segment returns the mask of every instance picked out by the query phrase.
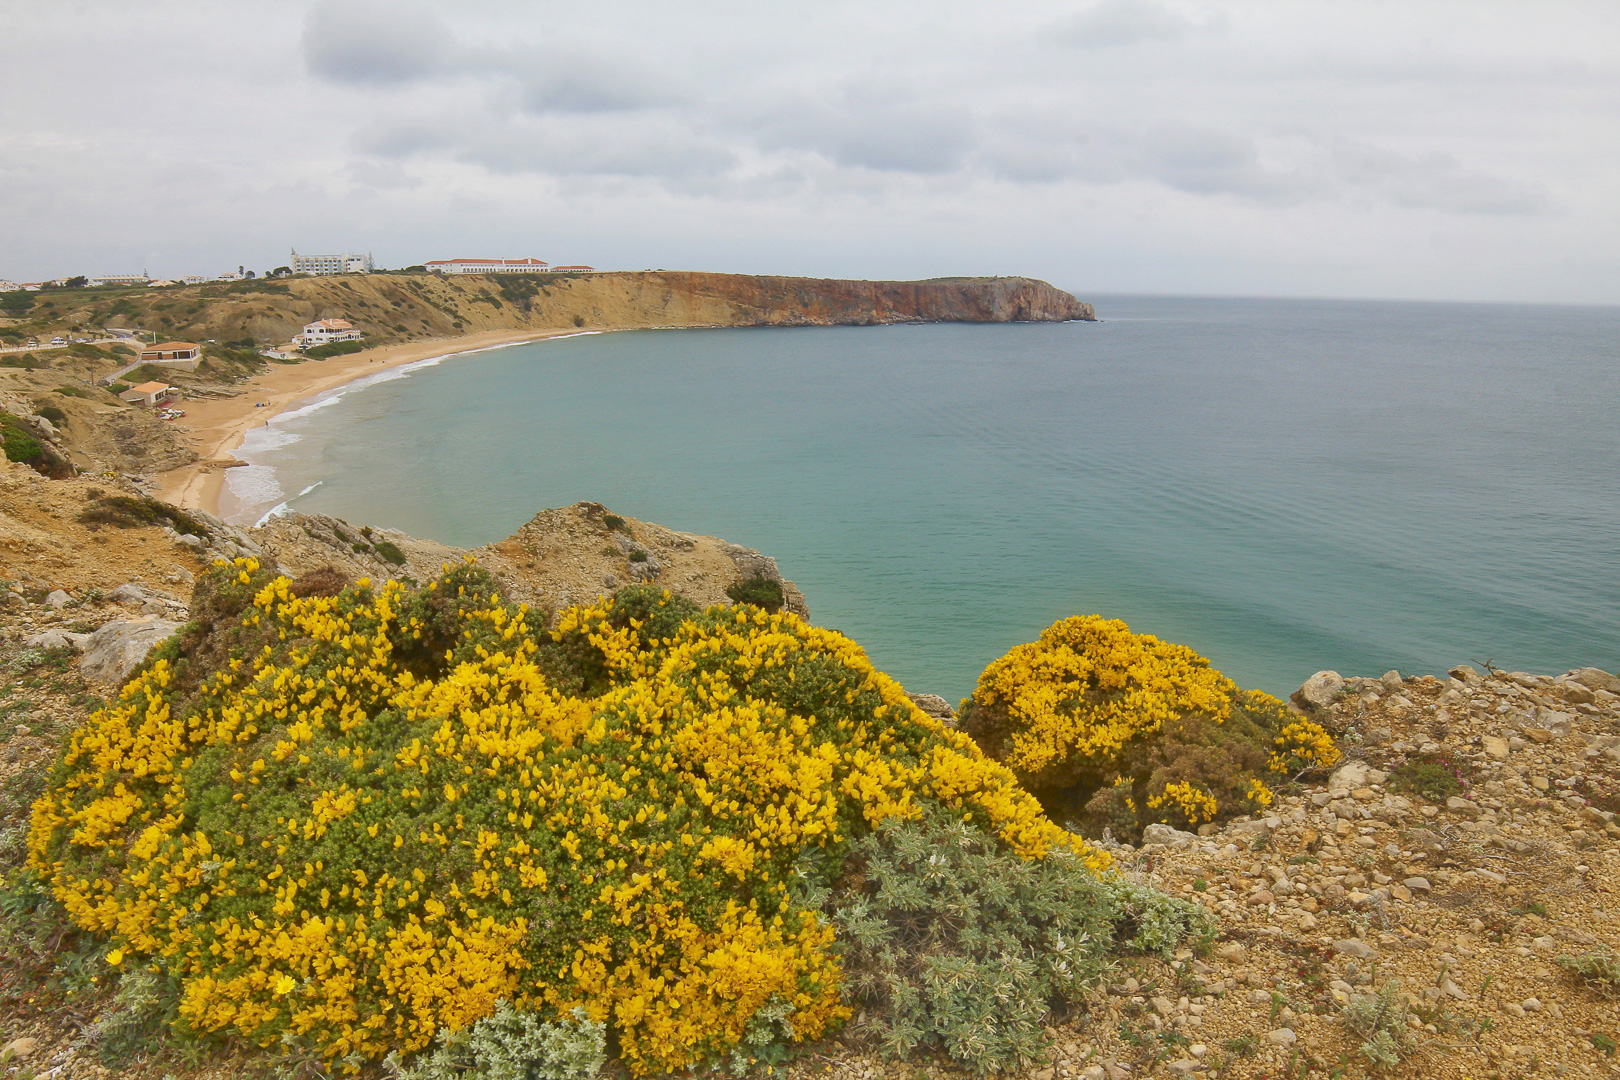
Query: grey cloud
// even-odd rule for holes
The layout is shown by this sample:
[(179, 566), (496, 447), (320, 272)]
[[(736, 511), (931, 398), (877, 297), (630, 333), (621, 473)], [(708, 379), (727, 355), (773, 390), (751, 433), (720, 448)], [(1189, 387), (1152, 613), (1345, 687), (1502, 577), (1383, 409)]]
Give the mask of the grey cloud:
[(816, 152), (837, 165), (883, 171), (931, 174), (951, 172), (961, 167), (977, 136), (973, 119), (959, 110), (888, 98), (884, 93), (856, 88), (826, 100), (800, 100), (785, 104), (750, 122), (760, 146), (766, 149)]
[(413, 4), (372, 0), (325, 0), (309, 11), (302, 38), (304, 56), (310, 72), (333, 81), (361, 85), (396, 85), (427, 78), (442, 71), (452, 56), (453, 42), (448, 28), (431, 12)]
[(639, 110), (672, 103), (680, 98), (670, 87), (669, 81), (651, 78), (628, 69), (621, 64), (583, 55), (539, 55), (530, 60), (512, 60), (511, 64), (524, 84), (522, 104), (530, 112), (590, 113)]
[(1052, 36), (1074, 46), (1085, 48), (1133, 45), (1153, 41), (1175, 41), (1194, 33), (1222, 29), (1225, 25), (1224, 16), (1217, 15), (1205, 20), (1195, 20), (1163, 4), (1148, 0), (1102, 0), (1088, 9), (1055, 24), (1051, 29)]
[(1336, 146), (1332, 156), (1333, 165), (1346, 184), (1395, 205), (1415, 209), (1433, 209), (1461, 213), (1501, 215), (1528, 215), (1550, 210), (1551, 200), (1541, 185), (1528, 185), (1467, 168), (1448, 153), (1432, 152), (1413, 157), (1361, 144)]

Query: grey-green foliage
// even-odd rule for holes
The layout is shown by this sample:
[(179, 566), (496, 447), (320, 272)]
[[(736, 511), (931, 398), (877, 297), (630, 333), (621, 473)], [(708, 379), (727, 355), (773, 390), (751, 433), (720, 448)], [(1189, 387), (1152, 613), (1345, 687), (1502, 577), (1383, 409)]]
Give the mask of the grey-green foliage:
[(1413, 1041), (1407, 1022), (1407, 1005), (1398, 979), (1390, 979), (1372, 994), (1358, 994), (1347, 1003), (1341, 1013), (1342, 1022), (1364, 1040), (1360, 1048), (1361, 1053), (1374, 1068), (1393, 1068), (1413, 1049)]
[(494, 1014), (457, 1030), (440, 1030), (433, 1052), (421, 1055), (405, 1068), (393, 1053), (384, 1061), (399, 1080), (585, 1080), (596, 1075), (606, 1063), (606, 1025), (589, 1020), (582, 1009), (576, 1009), (572, 1018), (554, 1022), (542, 1020), (501, 1001)]
[(1555, 959), (1557, 963), (1585, 981), (1591, 986), (1607, 994), (1613, 994), (1620, 990), (1620, 958), (1611, 952), (1601, 951), (1574, 956), (1562, 954)]
[(846, 987), (863, 1016), (852, 1029), (892, 1056), (904, 1057), (920, 1046), (940, 1048), (963, 1065), (981, 1073), (1018, 1066), (1040, 1057), (1049, 1045), (1041, 1021), (1053, 1006), (1073, 999), (1103, 975), (1117, 940), (1162, 952), (1206, 925), (1203, 910), (1093, 872), (1069, 852), (1054, 852), (1039, 860), (1022, 860), (991, 835), (937, 810), (912, 821), (892, 820), (851, 847), (865, 878), (861, 887), (830, 899), (828, 907), (844, 949)]
[(121, 976), (112, 1001), (80, 1035), (79, 1045), (95, 1051), (104, 1064), (113, 1065), (139, 1050), (161, 1041), (177, 997), (169, 980), (159, 974), (143, 971), (129, 971)]

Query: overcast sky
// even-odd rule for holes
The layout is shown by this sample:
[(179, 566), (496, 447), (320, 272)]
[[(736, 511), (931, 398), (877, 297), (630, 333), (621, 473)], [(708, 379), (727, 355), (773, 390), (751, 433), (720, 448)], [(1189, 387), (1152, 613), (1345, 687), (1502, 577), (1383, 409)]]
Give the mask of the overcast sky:
[(616, 269), (655, 267), (876, 278), (1029, 273), (1085, 295), (1116, 292), (1620, 302), (1620, 2), (1458, 0), (1191, 0), (645, 3), (628, 0), (319, 0), (5, 0), (0, 5), (0, 279), (147, 270), (158, 276), (271, 268), (300, 252), (371, 251), (385, 267), (453, 257), (530, 257)]

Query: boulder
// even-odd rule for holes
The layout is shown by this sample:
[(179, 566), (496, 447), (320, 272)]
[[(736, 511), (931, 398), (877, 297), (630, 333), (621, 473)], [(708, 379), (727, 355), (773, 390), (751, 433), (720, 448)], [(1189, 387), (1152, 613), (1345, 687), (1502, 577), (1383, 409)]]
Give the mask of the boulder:
[(180, 533), (175, 538), (177, 542), (195, 551), (201, 551), (207, 547), (207, 541), (203, 538), (193, 534), (187, 533)]
[(1481, 740), (1482, 747), (1488, 756), (1497, 761), (1506, 760), (1510, 752), (1508, 740), (1494, 736), (1484, 736)]
[(1391, 669), (1383, 674), (1380, 681), (1384, 688), (1392, 693), (1401, 691), (1403, 684), (1403, 680), (1398, 670)]
[(50, 592), (45, 599), (45, 604), (55, 610), (60, 610), (65, 607), (71, 602), (72, 598), (66, 591), (58, 589)]
[(1196, 845), (1198, 838), (1195, 834), (1178, 830), (1166, 824), (1154, 823), (1146, 826), (1143, 831), (1143, 844), (1161, 844), (1173, 849), (1191, 848)]
[(1293, 701), (1302, 708), (1319, 711), (1328, 709), (1334, 704), (1345, 685), (1344, 679), (1335, 671), (1325, 670), (1316, 673), (1309, 677), (1292, 696)]
[(1336, 940), (1333, 946), (1337, 952), (1362, 960), (1371, 960), (1377, 957), (1376, 951), (1364, 941), (1355, 938)]
[(76, 652), (81, 651), (93, 635), (77, 633), (55, 629), (51, 629), (29, 637), (25, 642), (25, 646), (32, 648), (69, 648)]
[(1365, 787), (1369, 782), (1370, 766), (1364, 761), (1349, 761), (1337, 769), (1331, 776), (1327, 786), (1330, 792), (1345, 790), (1352, 791)]
[(80, 671), (85, 678), (102, 683), (120, 684), (141, 664), (153, 647), (179, 629), (179, 623), (158, 619), (146, 619), (138, 621), (115, 620), (104, 625), (88, 637), (80, 663)]
[(939, 695), (927, 693), (907, 693), (908, 698), (923, 712), (933, 718), (953, 725), (957, 715), (946, 699)]
[(1592, 690), (1604, 690), (1614, 693), (1620, 693), (1620, 678), (1595, 667), (1587, 667), (1573, 670), (1561, 678), (1578, 683)]
[(114, 602), (140, 604), (145, 602), (148, 598), (144, 590), (140, 585), (133, 583), (127, 583), (112, 590), (108, 597)]

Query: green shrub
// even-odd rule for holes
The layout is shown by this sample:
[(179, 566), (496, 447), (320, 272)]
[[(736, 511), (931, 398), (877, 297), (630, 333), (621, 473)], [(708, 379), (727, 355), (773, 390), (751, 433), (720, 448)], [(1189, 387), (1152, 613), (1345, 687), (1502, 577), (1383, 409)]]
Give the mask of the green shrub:
[(61, 408), (51, 405), (38, 406), (35, 413), (51, 422), (56, 428), (65, 428), (68, 423), (68, 416)]
[(24, 353), (19, 355), (10, 355), (0, 356), (0, 367), (17, 368), (25, 370), (38, 370), (49, 366), (49, 361), (41, 359), (30, 353)]
[(146, 496), (108, 495), (94, 498), (86, 508), (79, 513), (78, 520), (86, 524), (106, 524), (124, 528), (169, 525), (179, 532), (205, 537), (210, 534), (203, 524), (178, 508)]
[(131, 389), (131, 384), (123, 381), (118, 381), (109, 385), (108, 389), (110, 393), (116, 396), (121, 394)]
[(156, 973), (137, 970), (124, 973), (120, 978), (112, 1001), (84, 1031), (81, 1042), (96, 1053), (103, 1065), (113, 1068), (135, 1054), (156, 1049), (164, 1040), (178, 1000), (178, 986)]
[(0, 412), (0, 443), (8, 460), (38, 467), (46, 463), (47, 455), (44, 447), (23, 420), (9, 413)]
[(1373, 994), (1358, 994), (1347, 1003), (1341, 1013), (1341, 1021), (1363, 1040), (1359, 1051), (1373, 1068), (1394, 1068), (1415, 1047), (1407, 1021), (1407, 1007), (1399, 979), (1390, 979)]
[(90, 391), (84, 388), (70, 385), (65, 385), (56, 388), (53, 393), (63, 396), (88, 400), (92, 400), (92, 395)]
[(572, 1019), (552, 1022), (538, 1020), (532, 1013), (518, 1012), (505, 1000), (498, 1003), (495, 1013), (456, 1030), (440, 1030), (433, 1053), (420, 1055), (409, 1067), (401, 1067), (396, 1054), (385, 1062), (398, 1080), (591, 1080), (606, 1063), (606, 1025), (590, 1021), (582, 1008), (576, 1008)]
[(758, 576), (730, 584), (725, 591), (727, 596), (737, 604), (751, 604), (770, 612), (775, 612), (780, 610), (785, 600), (783, 589), (780, 581)]
[(1190, 936), (1207, 936), (1210, 920), (1202, 909), (1114, 878), (1099, 878), (1072, 856), (1053, 854), (1038, 862), (1021, 859), (953, 815), (935, 811), (911, 821), (890, 821), (852, 846), (859, 886), (823, 901), (844, 941), (847, 987), (867, 1017), (852, 1030), (893, 1058), (908, 1059), (919, 1047), (940, 1050), (981, 1074), (1025, 1065), (1041, 1057), (1050, 1045), (1041, 1021), (1055, 1005), (1074, 1000), (1103, 974), (1115, 944), (1162, 955)]
[(585, 324), (585, 320), (582, 314), (575, 314), (572, 319), (574, 327), (583, 327)]
[(306, 358), (320, 360), (337, 356), (357, 353), (367, 347), (363, 341), (357, 340), (350, 340), (318, 346), (306, 350), (304, 354)]
[(374, 544), (374, 552), (385, 561), (395, 565), (404, 565), (407, 560), (405, 555), (397, 545), (387, 540), (381, 540)]
[(644, 563), (648, 561), (649, 556), (648, 552), (640, 548), (634, 548), (627, 555), (628, 561), (632, 563)]
[(606, 514), (602, 519), (604, 527), (610, 532), (619, 531), (625, 531), (626, 527), (625, 519), (618, 515), (614, 514)]
[(29, 292), (21, 290), (0, 293), (0, 313), (13, 318), (21, 318), (35, 304), (35, 297)]
[(129, 346), (122, 343), (116, 343), (111, 346), (110, 351), (112, 355), (122, 357), (129, 357), (137, 355), (136, 350)]
[(1430, 801), (1441, 802), (1448, 798), (1462, 794), (1472, 783), (1477, 775), (1477, 769), (1472, 763), (1457, 759), (1446, 751), (1415, 754), (1391, 771), (1387, 782), (1390, 790), (1410, 792)]

